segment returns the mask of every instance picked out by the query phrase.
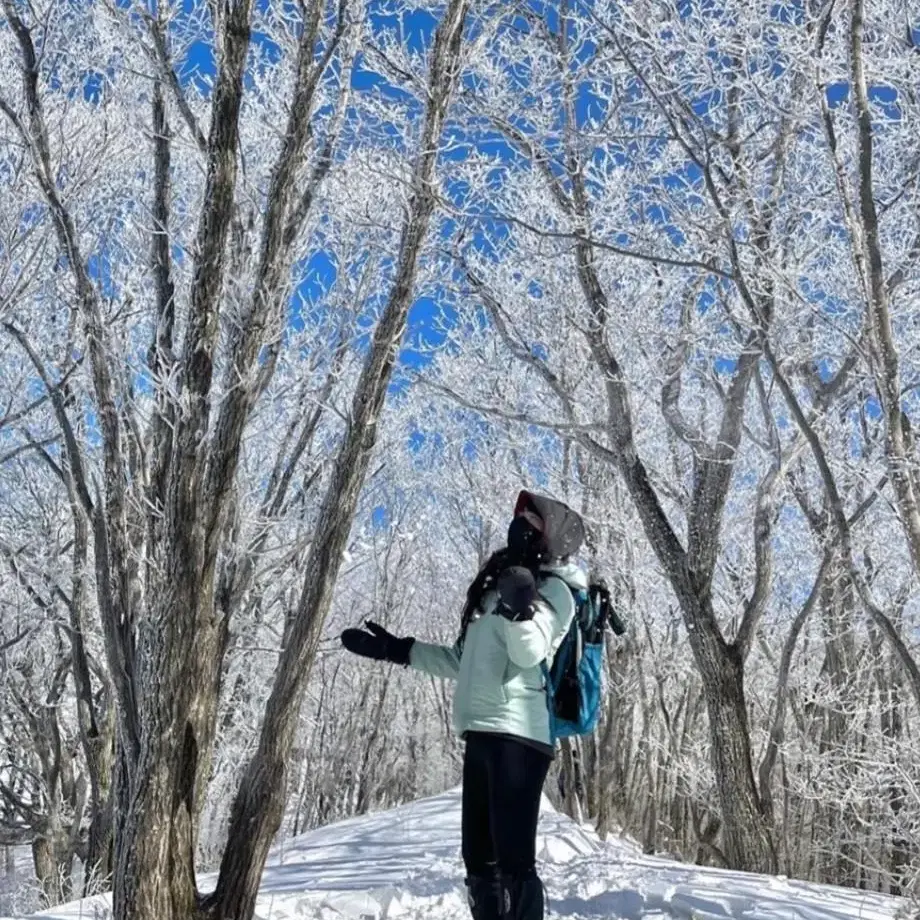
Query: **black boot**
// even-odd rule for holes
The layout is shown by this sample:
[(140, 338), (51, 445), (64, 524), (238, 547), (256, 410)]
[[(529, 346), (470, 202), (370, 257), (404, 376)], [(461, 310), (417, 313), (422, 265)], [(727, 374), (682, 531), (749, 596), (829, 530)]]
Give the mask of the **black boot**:
[(534, 869), (524, 874), (514, 875), (503, 875), (502, 880), (502, 907), (501, 920), (544, 920), (545, 910), (544, 890), (541, 882)]
[(468, 901), (473, 920), (503, 920), (503, 915), (501, 911), (502, 893), (501, 877), (497, 873), (481, 876), (471, 876), (465, 879), (468, 895)]

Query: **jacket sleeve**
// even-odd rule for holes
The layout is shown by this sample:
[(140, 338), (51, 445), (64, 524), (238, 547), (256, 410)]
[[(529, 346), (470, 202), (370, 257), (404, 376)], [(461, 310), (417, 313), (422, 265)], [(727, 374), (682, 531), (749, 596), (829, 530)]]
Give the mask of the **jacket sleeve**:
[(530, 621), (514, 621), (503, 619), (508, 656), (515, 665), (522, 668), (534, 667), (551, 656), (568, 629), (575, 612), (574, 598), (566, 583), (559, 578), (554, 577), (546, 580), (538, 589), (541, 598), (536, 605), (536, 612)]
[(423, 642), (417, 640), (413, 643), (410, 653), (409, 666), (435, 677), (451, 679), (457, 679), (459, 673), (460, 651), (456, 643), (451, 647)]

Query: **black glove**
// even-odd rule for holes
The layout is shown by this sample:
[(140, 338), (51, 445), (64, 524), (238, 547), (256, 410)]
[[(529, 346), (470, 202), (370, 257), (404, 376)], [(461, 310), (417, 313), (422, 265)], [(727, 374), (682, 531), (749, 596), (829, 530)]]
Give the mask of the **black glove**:
[(524, 567), (516, 566), (509, 568), (500, 575), (497, 582), (499, 601), (495, 612), (510, 620), (517, 621), (529, 620), (533, 618), (535, 610), (533, 605), (539, 597), (534, 576), (530, 570)]
[(415, 641), (413, 637), (400, 638), (393, 635), (375, 622), (368, 620), (365, 625), (365, 629), (351, 628), (344, 630), (340, 637), (343, 645), (348, 651), (361, 656), (377, 660), (387, 661), (405, 666), (409, 664), (411, 648)]

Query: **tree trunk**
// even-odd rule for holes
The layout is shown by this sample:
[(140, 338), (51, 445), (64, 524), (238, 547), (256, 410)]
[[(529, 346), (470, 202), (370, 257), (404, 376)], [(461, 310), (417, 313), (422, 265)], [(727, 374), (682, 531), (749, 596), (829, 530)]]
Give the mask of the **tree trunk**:
[(746, 396), (758, 365), (771, 310), (769, 303), (763, 305), (764, 327), (750, 332), (726, 397), (718, 438), (712, 447), (701, 442), (694, 450), (694, 481), (691, 507), (688, 517), (688, 547), (684, 547), (673, 529), (636, 448), (626, 373), (608, 339), (610, 311), (609, 303), (597, 269), (596, 254), (591, 243), (587, 185), (576, 154), (570, 154), (569, 178), (573, 187), (570, 199), (553, 186), (559, 203), (571, 216), (577, 229), (575, 256), (577, 275), (591, 319), (585, 334), (594, 362), (605, 380), (607, 425), (610, 448), (585, 440), (585, 448), (601, 455), (619, 470), (642, 522), (643, 529), (678, 598), (694, 656), (702, 678), (710, 725), (712, 753), (725, 829), (726, 853), (730, 868), (747, 871), (776, 872), (776, 856), (768, 826), (764, 820), (752, 766), (749, 729), (744, 694), (743, 645), (726, 643), (719, 629), (711, 603), (711, 585), (719, 547), (719, 532), (743, 424)]
[(583, 822), (585, 813), (583, 804), (584, 786), (582, 772), (578, 751), (571, 739), (563, 739), (561, 743), (560, 787), (563, 799), (563, 810), (574, 820), (579, 823)]
[(441, 131), (459, 72), (458, 61), (468, 0), (451, 0), (436, 33), (431, 54), (428, 103), (419, 152), (413, 171), (409, 210), (404, 225), (396, 274), (389, 300), (377, 327), (357, 388), (346, 433), (321, 507), (306, 567), (307, 575), (299, 603), (287, 623), (276, 679), (268, 702), (257, 751), (247, 767), (232, 809), (230, 830), (215, 892), (203, 904), (212, 920), (247, 920), (253, 915), (262, 872), (272, 840), (281, 822), (285, 802), (288, 760), (297, 727), (303, 691), (312, 666), (319, 637), (329, 606), (358, 499), (376, 440), (378, 423), (411, 303), (418, 258), (435, 205), (433, 190)]
[(51, 907), (71, 900), (73, 895), (72, 877), (74, 853), (68, 834), (58, 826), (35, 838), (32, 843), (32, 851), (34, 871), (39, 882), (43, 906)]
[(853, 241), (867, 300), (870, 352), (886, 428), (886, 456), (889, 473), (915, 571), (920, 575), (920, 500), (912, 473), (916, 459), (912, 454), (902, 403), (903, 393), (899, 355), (890, 308), (888, 282), (885, 276), (882, 248), (882, 232), (876, 200), (874, 168), (874, 143), (869, 88), (863, 57), (865, 22), (865, 0), (851, 0), (850, 59), (854, 103), (856, 111), (859, 173), (858, 192), (860, 225), (859, 239)]
[[(194, 869), (197, 835), (196, 789), (200, 755), (193, 717), (193, 700), (208, 697), (208, 668), (195, 671), (190, 662), (212, 660), (216, 652), (216, 630), (178, 637), (168, 627), (156, 629), (153, 623), (169, 624), (186, 633), (195, 630), (196, 611), (210, 600), (207, 590), (188, 570), (175, 573), (175, 590), (163, 592), (151, 628), (145, 629), (142, 665), (146, 673), (141, 682), (149, 691), (141, 702), (142, 743), (136, 753), (122, 742), (122, 774), (116, 807), (121, 819), (117, 839), (113, 905), (115, 918), (184, 920), (194, 914), (197, 896)], [(176, 608), (186, 611), (185, 622), (171, 615)], [(178, 651), (185, 648), (188, 659)]]
[(745, 705), (743, 648), (725, 641), (717, 624), (710, 597), (712, 569), (719, 529), (711, 518), (720, 519), (734, 457), (732, 441), (740, 436), (745, 386), (743, 360), (733, 382), (717, 455), (701, 460), (696, 480), (690, 542), (692, 553), (681, 545), (649, 480), (648, 473), (636, 450), (624, 373), (602, 334), (608, 310), (606, 299), (595, 272), (590, 247), (578, 245), (579, 265), (583, 288), (599, 325), (591, 339), (596, 362), (605, 369), (609, 428), (614, 448), (611, 456), (623, 476), (650, 543), (668, 577), (680, 605), (694, 658), (700, 673), (709, 720), (712, 756), (724, 826), (725, 854), (730, 868), (745, 871), (775, 873), (777, 860), (768, 823), (763, 812), (753, 770), (747, 710)]
[(777, 859), (770, 828), (764, 815), (755, 780), (752, 762), (747, 708), (745, 700), (743, 662), (737, 647), (725, 643), (719, 632), (704, 628), (690, 629), (690, 641), (700, 671), (710, 726), (712, 764), (718, 787), (723, 822), (724, 852), (731, 868), (774, 874), (777, 870)]

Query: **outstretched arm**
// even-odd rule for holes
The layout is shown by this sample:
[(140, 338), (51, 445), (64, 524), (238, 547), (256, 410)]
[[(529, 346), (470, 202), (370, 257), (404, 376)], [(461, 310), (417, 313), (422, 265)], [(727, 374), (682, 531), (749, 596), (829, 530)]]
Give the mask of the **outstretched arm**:
[(450, 679), (457, 679), (459, 673), (460, 655), (460, 650), (457, 642), (451, 647), (443, 645), (416, 641), (411, 648), (409, 663), (411, 667), (435, 677)]
[(398, 638), (373, 621), (367, 621), (363, 629), (346, 629), (341, 636), (342, 645), (352, 653), (371, 659), (387, 661), (404, 666), (409, 666), (435, 677), (454, 679), (458, 676), (461, 650), (457, 642), (452, 647), (418, 641), (413, 637)]
[(363, 628), (352, 628), (344, 630), (340, 637), (343, 645), (350, 652), (370, 659), (387, 661), (404, 666), (409, 666), (410, 652), (416, 640), (412, 637), (397, 637), (390, 633), (383, 627), (371, 620), (367, 620)]

